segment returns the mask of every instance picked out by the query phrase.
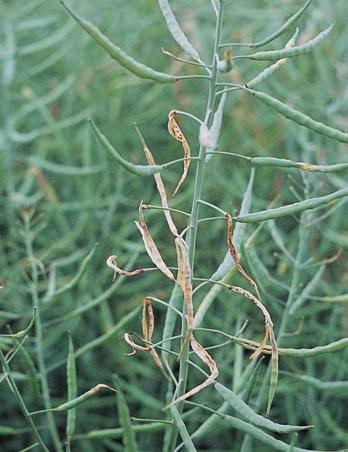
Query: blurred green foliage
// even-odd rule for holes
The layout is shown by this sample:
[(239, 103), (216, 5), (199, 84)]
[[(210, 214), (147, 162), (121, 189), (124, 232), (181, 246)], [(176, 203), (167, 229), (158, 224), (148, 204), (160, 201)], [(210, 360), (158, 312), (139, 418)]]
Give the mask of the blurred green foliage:
[[(159, 164), (182, 156), (181, 148), (166, 132), (167, 113), (175, 107), (202, 116), (206, 81), (192, 81), (169, 86), (137, 79), (108, 58), (68, 17), (57, 2), (39, 0), (0, 1), (1, 126), (0, 135), (0, 276), (2, 281), (0, 319), (3, 334), (8, 323), (15, 332), (25, 327), (32, 314), (33, 265), (39, 272), (36, 287), (41, 303), (43, 350), (53, 407), (67, 399), (66, 368), (69, 330), (74, 340), (79, 394), (100, 383), (113, 385), (113, 374), (117, 374), (133, 417), (163, 418), (166, 383), (148, 355), (124, 356), (128, 349), (119, 338), (125, 331), (140, 331), (140, 314), (133, 315), (128, 323), (114, 328), (147, 294), (168, 300), (171, 287), (161, 275), (153, 272), (127, 280), (119, 276), (114, 283), (104, 260), (111, 254), (118, 254), (121, 267), (150, 266), (135, 224), (140, 200), (159, 205), (153, 179), (130, 175), (111, 161), (96, 142), (85, 118), (92, 117), (124, 157), (138, 164), (146, 161), (132, 123), (136, 122)], [(345, 0), (317, 0), (299, 22), (301, 43), (334, 22), (332, 36), (314, 53), (290, 62), (261, 88), (323, 122), (347, 130), (345, 118), (348, 111), (346, 45), (348, 4)], [(219, 149), (254, 156), (272, 156), (323, 164), (347, 162), (346, 147), (297, 127), (242, 93), (229, 96)], [(101, 0), (97, 2), (77, 0), (70, 3), (78, 12), (94, 21), (127, 52), (155, 68), (177, 74), (195, 74), (197, 69), (169, 60), (161, 51), (161, 47), (177, 54), (179, 50), (168, 34), (155, 0)], [(345, 398), (282, 374), (271, 414), (278, 422), (316, 426), (300, 434), (296, 440), (296, 446), (318, 450), (343, 448), (348, 446), (348, 422)], [(310, 295), (331, 297), (347, 293), (348, 203), (344, 200), (305, 215), (305, 250), (299, 274), (298, 297), (323, 262), (326, 267)], [(299, 239), (298, 216), (264, 224), (247, 252), (246, 266), (260, 284), (264, 301), (272, 314), (275, 326), (279, 325), (291, 280)], [(260, 168), (256, 174), (252, 211), (264, 210), (275, 197), (278, 206), (308, 197), (319, 196), (346, 186), (346, 173), (335, 175), (316, 174)], [(321, 345), (348, 336), (348, 304), (307, 300), (290, 318), (282, 346), (300, 348)], [(256, 1), (227, 3), (224, 21), (224, 40), (240, 41), (260, 39), (279, 26), (301, 1)], [(71, 450), (123, 450), (122, 438), (90, 440), (82, 435), (94, 430), (119, 428), (115, 398), (105, 392), (77, 409), (76, 433)], [(204, 188), (205, 199), (233, 213), (238, 212), (249, 175), (248, 162), (214, 156)], [(259, 341), (263, 329), (257, 310), (241, 299), (221, 292), (205, 319), (204, 326), (234, 333), (245, 319), (250, 319), (246, 336)], [(214, 21), (210, 1), (172, 2), (184, 29), (205, 58), (210, 60)], [(38, 385), (38, 368), (34, 329), (23, 345), (26, 352), (18, 353), (10, 365), (25, 402), (31, 411), (43, 409), (43, 400)], [(11, 392), (2, 379), (0, 397), (0, 431), (2, 450), (17, 451), (34, 442)], [(280, 359), (280, 369), (330, 382), (348, 380), (347, 350), (308, 359)], [(204, 222), (199, 230), (195, 275), (208, 278), (226, 253), (225, 222)], [(244, 437), (221, 420), (215, 430), (196, 444), (199, 450), (241, 450)], [(175, 250), (160, 211), (147, 212), (149, 226), (167, 263), (175, 265)], [(232, 386), (238, 347), (230, 345), (213, 351), (223, 383)], [(263, 67), (262, 63), (240, 62), (226, 78), (236, 83), (250, 79)], [(162, 433), (155, 431), (135, 434), (141, 451), (161, 450)], [(175, 208), (189, 211), (194, 179), (193, 163), (187, 183), (171, 204)], [(80, 280), (70, 289), (54, 296), (54, 292), (73, 280), (84, 258), (97, 242), (98, 246)], [(194, 123), (182, 120), (183, 129), (196, 155), (198, 130)], [(169, 194), (175, 187), (182, 167), (169, 168), (163, 175)], [(190, 432), (196, 431), (209, 414), (200, 409), (191, 414), (187, 425)], [(221, 402), (212, 388), (196, 398), (216, 409)], [(44, 415), (34, 417), (44, 439), (52, 450)], [(156, 306), (156, 340), (160, 338), (165, 311)], [(248, 398), (252, 407), (267, 366), (263, 362), (259, 379)], [(64, 439), (65, 413), (55, 415), (59, 435)], [(222, 337), (200, 334), (207, 346), (220, 343)], [(284, 255), (275, 237), (275, 230), (282, 236), (289, 255)], [(173, 215), (180, 230), (186, 226), (185, 216)], [(1, 337), (1, 349), (7, 353), (14, 345)], [(243, 370), (248, 363), (248, 352), (238, 353)], [(341, 250), (341, 255), (332, 265), (324, 261)], [(265, 451), (264, 445), (254, 442), (252, 451)], [(209, 209), (202, 207), (201, 216), (211, 215)], [(286, 39), (281, 37), (273, 48), (283, 45)], [(249, 237), (257, 227), (249, 225), (247, 231)], [(32, 244), (33, 254), (28, 256), (28, 243)], [(106, 338), (93, 347), (95, 338)], [(188, 382), (192, 388), (196, 374)]]

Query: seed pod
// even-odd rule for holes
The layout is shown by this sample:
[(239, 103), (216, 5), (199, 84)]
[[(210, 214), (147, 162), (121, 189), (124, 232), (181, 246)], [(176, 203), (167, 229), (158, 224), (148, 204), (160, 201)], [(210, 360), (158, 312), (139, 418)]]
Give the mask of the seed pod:
[(245, 56), (245, 58), (260, 61), (270, 61), (279, 60), (285, 58), (291, 58), (299, 56), (310, 53), (313, 50), (320, 45), (323, 40), (328, 36), (332, 29), (333, 25), (330, 25), (327, 29), (318, 34), (316, 37), (304, 44), (290, 48), (286, 48), (279, 50), (259, 52), (249, 55)]
[(248, 159), (252, 166), (272, 166), (282, 168), (296, 168), (305, 171), (314, 172), (329, 173), (333, 173), (343, 171), (348, 169), (348, 163), (341, 163), (329, 165), (317, 165), (305, 162), (298, 162), (286, 159), (282, 159), (270, 157), (251, 157), (250, 160)]
[[(249, 88), (253, 88), (258, 84), (268, 79), (271, 75), (282, 67), (288, 60), (287, 58), (282, 58), (275, 63), (265, 69), (245, 85)], [(298, 27), (294, 34), (287, 43), (285, 47), (285, 49), (287, 49), (292, 48), (295, 44), (299, 31)]]
[[(243, 216), (249, 213), (251, 205), (252, 199), (253, 187), (255, 174), (255, 170), (253, 168), (250, 173), (249, 181), (243, 196), (243, 198), (240, 210), (239, 216)], [(231, 256), (229, 250), (225, 256), (218, 268), (212, 276), (211, 279), (216, 280), (220, 280), (230, 271), (234, 264)], [(245, 229), (245, 225), (239, 222), (238, 222), (235, 228), (235, 245), (238, 251), (240, 247), (244, 240)], [(197, 313), (200, 311), (198, 309)]]
[(134, 174), (146, 176), (150, 176), (155, 174), (161, 171), (163, 167), (159, 165), (136, 165), (124, 159), (101, 132), (92, 120), (90, 120), (90, 123), (97, 139), (106, 151), (123, 167), (130, 172)]
[(197, 62), (202, 63), (202, 61), (197, 51), (193, 47), (184, 33), (181, 29), (173, 13), (167, 0), (159, 0), (159, 6), (168, 28), (173, 37), (180, 47)]
[(170, 403), (166, 408), (170, 407), (189, 398), (198, 393), (204, 389), (211, 384), (215, 382), (219, 374), (217, 366), (214, 360), (204, 348), (201, 344), (200, 345), (192, 335), (190, 341), (192, 349), (197, 356), (208, 366), (210, 370), (210, 374), (204, 382), (193, 388), (181, 396)]
[(273, 328), (268, 327), (271, 344), (272, 349), (271, 362), (271, 371), (270, 384), (268, 400), (267, 409), (267, 414), (269, 414), (270, 410), (274, 397), (278, 380), (278, 374), (279, 352), (276, 341)]
[[(68, 393), (68, 401), (74, 400), (77, 396), (77, 385), (76, 370), (75, 355), (74, 348), (71, 336), (69, 333), (69, 349), (67, 363), (67, 371)], [(71, 436), (72, 437), (75, 431), (76, 415), (76, 408), (73, 408), (68, 411), (66, 425), (66, 430), (67, 440), (70, 445)]]
[(184, 301), (186, 308), (187, 323), (188, 339), (189, 339), (193, 329), (193, 315), (192, 288), (192, 273), (187, 250), (186, 245), (184, 241), (180, 235), (175, 240), (176, 250), (177, 256), (178, 274), (177, 279), (183, 293)]
[(184, 153), (184, 157), (188, 159), (184, 161), (183, 165), (184, 167), (182, 176), (175, 189), (172, 196), (175, 196), (180, 187), (185, 180), (189, 169), (191, 152), (190, 147), (183, 133), (176, 120), (176, 110), (171, 110), (168, 115), (168, 131), (173, 138), (178, 141), (182, 143)]
[(148, 350), (150, 353), (156, 364), (166, 378), (170, 380), (166, 372), (162, 362), (157, 352), (152, 345), (152, 337), (154, 330), (155, 323), (153, 310), (151, 301), (151, 297), (145, 297), (143, 300), (142, 323), (142, 327), (143, 335), (144, 339), (148, 345)]
[(97, 385), (81, 395), (75, 398), (52, 409), (51, 411), (55, 411), (59, 412), (66, 411), (70, 410), (77, 406), (81, 404), (93, 396), (99, 393), (101, 390), (106, 389), (110, 390), (114, 392), (116, 391), (112, 388), (104, 384), (99, 384)]
[(300, 17), (305, 11), (308, 7), (312, 1), (313, 0), (307, 0), (307, 1), (302, 8), (301, 8), (294, 14), (277, 30), (269, 36), (261, 41), (251, 45), (252, 48), (260, 47), (269, 43), (275, 39), (288, 30), (292, 26), (293, 26)]
[(73, 18), (102, 48), (104, 48), (111, 58), (115, 60), (129, 71), (141, 78), (147, 79), (151, 79), (160, 83), (171, 83), (177, 81), (176, 77), (165, 73), (159, 72), (135, 60), (127, 54), (115, 44), (94, 25), (77, 14), (73, 11), (61, 0), (60, 1), (62, 5)]
[(280, 424), (275, 422), (260, 415), (253, 410), (236, 394), (225, 386), (217, 382), (215, 385), (216, 390), (223, 399), (243, 418), (248, 421), (252, 424), (259, 427), (265, 428), (271, 431), (279, 433), (290, 433), (295, 431), (299, 431), (311, 428), (311, 426), (296, 426)]
[(166, 276), (173, 281), (176, 281), (174, 276), (165, 263), (156, 245), (144, 220), (142, 202), (139, 207), (139, 222), (136, 221), (135, 223), (142, 236), (145, 248), (148, 255), (152, 261), (161, 272)]
[[(179, 235), (175, 224), (171, 217), (171, 213), (169, 209), (168, 201), (166, 192), (165, 187), (160, 174), (156, 173), (154, 176), (158, 192), (160, 196), (162, 206), (164, 209), (164, 214), (169, 228), (171, 232), (175, 237)], [(143, 137), (140, 131), (137, 126), (135, 126), (140, 139), (143, 146), (144, 153), (149, 165), (156, 165), (154, 158)]]
[(144, 268), (132, 270), (133, 271), (128, 271), (124, 270), (117, 266), (117, 257), (116, 255), (112, 255), (107, 258), (106, 265), (114, 271), (114, 275), (119, 274), (123, 276), (128, 276), (126, 277), (138, 275), (149, 270), (150, 269), (144, 269)]
[(254, 289), (258, 297), (260, 298), (259, 290), (256, 283), (248, 274), (241, 265), (237, 250), (233, 242), (233, 222), (231, 214), (226, 214), (227, 224), (227, 243), (230, 254), (234, 262), (236, 267), (239, 272), (249, 283)]
[(259, 91), (251, 90), (245, 87), (244, 89), (252, 95), (284, 116), (300, 125), (312, 130), (322, 135), (336, 140), (341, 142), (348, 143), (348, 133), (339, 130), (328, 126), (311, 118), (308, 116), (290, 107), (284, 103), (276, 99), (265, 93)]
[(252, 48), (256, 48), (261, 47), (271, 42), (288, 30), (292, 27), (309, 6), (312, 0), (307, 0), (307, 2), (294, 14), (278, 29), (274, 32), (262, 40), (255, 43), (239, 43), (225, 44), (220, 47), (226, 47), (234, 45), (247, 47)]
[(322, 206), (327, 204), (332, 201), (348, 196), (348, 188), (345, 188), (324, 196), (309, 199), (288, 205), (276, 208), (253, 213), (239, 216), (235, 220), (245, 223), (250, 223), (264, 221), (279, 218), (284, 216), (291, 215)]

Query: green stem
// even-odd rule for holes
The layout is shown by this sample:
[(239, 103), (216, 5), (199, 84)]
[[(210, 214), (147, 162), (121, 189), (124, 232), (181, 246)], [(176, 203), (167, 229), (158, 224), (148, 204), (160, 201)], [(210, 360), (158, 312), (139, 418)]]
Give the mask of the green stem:
[(8, 364), (0, 348), (0, 358), (2, 366), (10, 387), (12, 390), (18, 402), (22, 412), (27, 422), (30, 427), (37, 442), (45, 452), (49, 452), (49, 451), (42, 439), (33, 421), (30, 416), (29, 412), (22, 397), (14, 379), (12, 375)]
[[(189, 224), (188, 249), (189, 260), (193, 277), (195, 258), (195, 253), (199, 220), (199, 209), (203, 186), (206, 152), (206, 148), (200, 145), (199, 152), (199, 157), (197, 166), (191, 212)], [(223, 7), (223, 1), (219, 1), (219, 5), (216, 26), (214, 47), (212, 67), (212, 73), (210, 81), (208, 99), (205, 117), (208, 127), (210, 127), (213, 119), (215, 101), (216, 101), (217, 80), (218, 72), (217, 70), (218, 52), (220, 41)], [(187, 340), (183, 345), (179, 363), (179, 381), (177, 389), (175, 393), (175, 397), (179, 397), (185, 393), (187, 384), (188, 371), (189, 343)], [(186, 307), (183, 307), (182, 329), (181, 333), (183, 338), (186, 338), (187, 326), (185, 313)], [(171, 441), (171, 451), (175, 448), (178, 431), (176, 425), (172, 432)], [(176, 411), (174, 418), (176, 424), (177, 413), (181, 414), (183, 409), (183, 403), (179, 403), (174, 407)]]
[[(33, 305), (36, 310), (35, 332), (36, 338), (36, 350), (40, 375), (41, 388), (43, 397), (44, 406), (46, 410), (50, 410), (52, 406), (49, 392), (49, 388), (47, 376), (47, 372), (44, 358), (43, 341), (43, 329), (40, 308), (40, 302), (37, 288), (38, 286), (38, 271), (33, 252), (32, 239), (32, 233), (30, 230), (30, 219), (25, 217), (25, 243), (28, 259), (29, 257), (31, 272), (31, 276), (32, 280), (30, 284), (30, 291)], [(63, 452), (56, 425), (53, 413), (48, 411), (46, 415), (47, 423), (56, 452)]]

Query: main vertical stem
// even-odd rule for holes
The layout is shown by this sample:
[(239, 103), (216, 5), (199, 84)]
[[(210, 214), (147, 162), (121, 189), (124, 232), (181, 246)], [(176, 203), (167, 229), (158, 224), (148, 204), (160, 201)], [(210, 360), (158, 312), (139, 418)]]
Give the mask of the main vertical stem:
[[(205, 166), (206, 148), (201, 145), (199, 149), (199, 158), (196, 173), (193, 198), (189, 224), (188, 241), (188, 254), (193, 277), (198, 226), (199, 214), (199, 200), (201, 199)], [(220, 0), (218, 10), (216, 25), (213, 56), (212, 67), (212, 72), (209, 87), (209, 92), (205, 116), (206, 124), (210, 127), (213, 119), (217, 85), (217, 74), (218, 52), (220, 41), (223, 7), (224, 0)], [(177, 389), (175, 395), (176, 399), (185, 393), (187, 384), (188, 368), (189, 348), (190, 344), (186, 342), (183, 345), (179, 365), (179, 380)], [(183, 308), (182, 329), (182, 338), (186, 337), (187, 326), (186, 319), (186, 307), (184, 304)], [(172, 446), (175, 447), (177, 433), (176, 431), (172, 437)], [(183, 407), (183, 403), (179, 403), (176, 407), (181, 414)]]

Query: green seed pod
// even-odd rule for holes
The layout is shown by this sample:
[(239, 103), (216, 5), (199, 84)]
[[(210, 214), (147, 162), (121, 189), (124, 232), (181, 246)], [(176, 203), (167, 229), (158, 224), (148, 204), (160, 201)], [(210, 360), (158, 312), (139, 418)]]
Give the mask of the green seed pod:
[(115, 44), (94, 25), (77, 14), (73, 11), (61, 0), (60, 1), (61, 3), (66, 10), (83, 29), (103, 48), (104, 48), (111, 58), (115, 60), (129, 71), (141, 78), (147, 79), (151, 79), (160, 83), (171, 83), (177, 81), (176, 77), (165, 73), (159, 72), (135, 60), (127, 54)]
[(293, 26), (300, 17), (305, 11), (308, 7), (312, 1), (313, 0), (309, 0), (304, 4), (305, 5), (301, 8), (286, 21), (280, 28), (263, 40), (251, 45), (250, 47), (260, 47), (269, 43), (278, 37), (285, 32), (292, 26)]
[(333, 128), (313, 119), (306, 115), (290, 107), (284, 103), (263, 92), (252, 90), (245, 87), (244, 88), (249, 94), (253, 95), (264, 103), (294, 122), (327, 137), (334, 139), (341, 142), (348, 143), (348, 133), (340, 131), (340, 130)]
[[(253, 88), (258, 84), (268, 79), (271, 75), (282, 67), (288, 60), (285, 58), (278, 60), (277, 62), (266, 68), (260, 73), (245, 85), (249, 88)], [(294, 34), (287, 43), (284, 49), (288, 49), (294, 47), (297, 37), (299, 33), (299, 29), (297, 28)]]
[(310, 428), (312, 426), (295, 426), (280, 424), (274, 422), (260, 415), (254, 411), (236, 394), (225, 386), (219, 383), (215, 383), (215, 388), (220, 395), (225, 401), (229, 403), (232, 408), (237, 411), (240, 416), (247, 420), (251, 423), (259, 427), (267, 428), (268, 430), (273, 431), (279, 433), (288, 433), (302, 430)]
[(220, 47), (226, 47), (235, 45), (236, 46), (242, 46), (252, 48), (256, 48), (261, 47), (271, 42), (280, 36), (291, 28), (305, 11), (309, 6), (312, 0), (307, 0), (303, 7), (302, 7), (295, 13), (279, 28), (274, 32), (262, 40), (255, 43), (234, 43), (224, 44)]
[(151, 176), (161, 171), (164, 168), (160, 165), (137, 165), (133, 164), (122, 158), (120, 154), (117, 151), (100, 131), (93, 121), (91, 120), (89, 121), (98, 141), (115, 160), (123, 167), (130, 172), (138, 175)]
[[(67, 363), (67, 374), (68, 396), (68, 401), (76, 399), (77, 395), (77, 385), (76, 368), (74, 348), (71, 336), (69, 333), (69, 349)], [(76, 415), (76, 408), (73, 408), (68, 411), (66, 425), (66, 430), (67, 440), (70, 444), (70, 440), (75, 431)]]
[(319, 197), (309, 199), (288, 205), (276, 208), (239, 216), (235, 220), (246, 223), (259, 222), (283, 217), (284, 216), (291, 215), (322, 206), (327, 204), (332, 201), (348, 196), (348, 188), (344, 188), (330, 194)]
[(168, 28), (174, 39), (181, 48), (197, 62), (202, 63), (202, 62), (198, 53), (193, 47), (184, 33), (181, 29), (173, 13), (167, 0), (159, 0), (159, 6)]
[(333, 25), (330, 25), (327, 29), (318, 34), (316, 37), (304, 44), (296, 46), (290, 48), (286, 48), (279, 50), (259, 52), (246, 56), (241, 56), (242, 58), (246, 58), (259, 61), (271, 61), (278, 60), (284, 58), (291, 58), (299, 56), (310, 53), (313, 50), (320, 45), (323, 40), (328, 36), (332, 29)]

